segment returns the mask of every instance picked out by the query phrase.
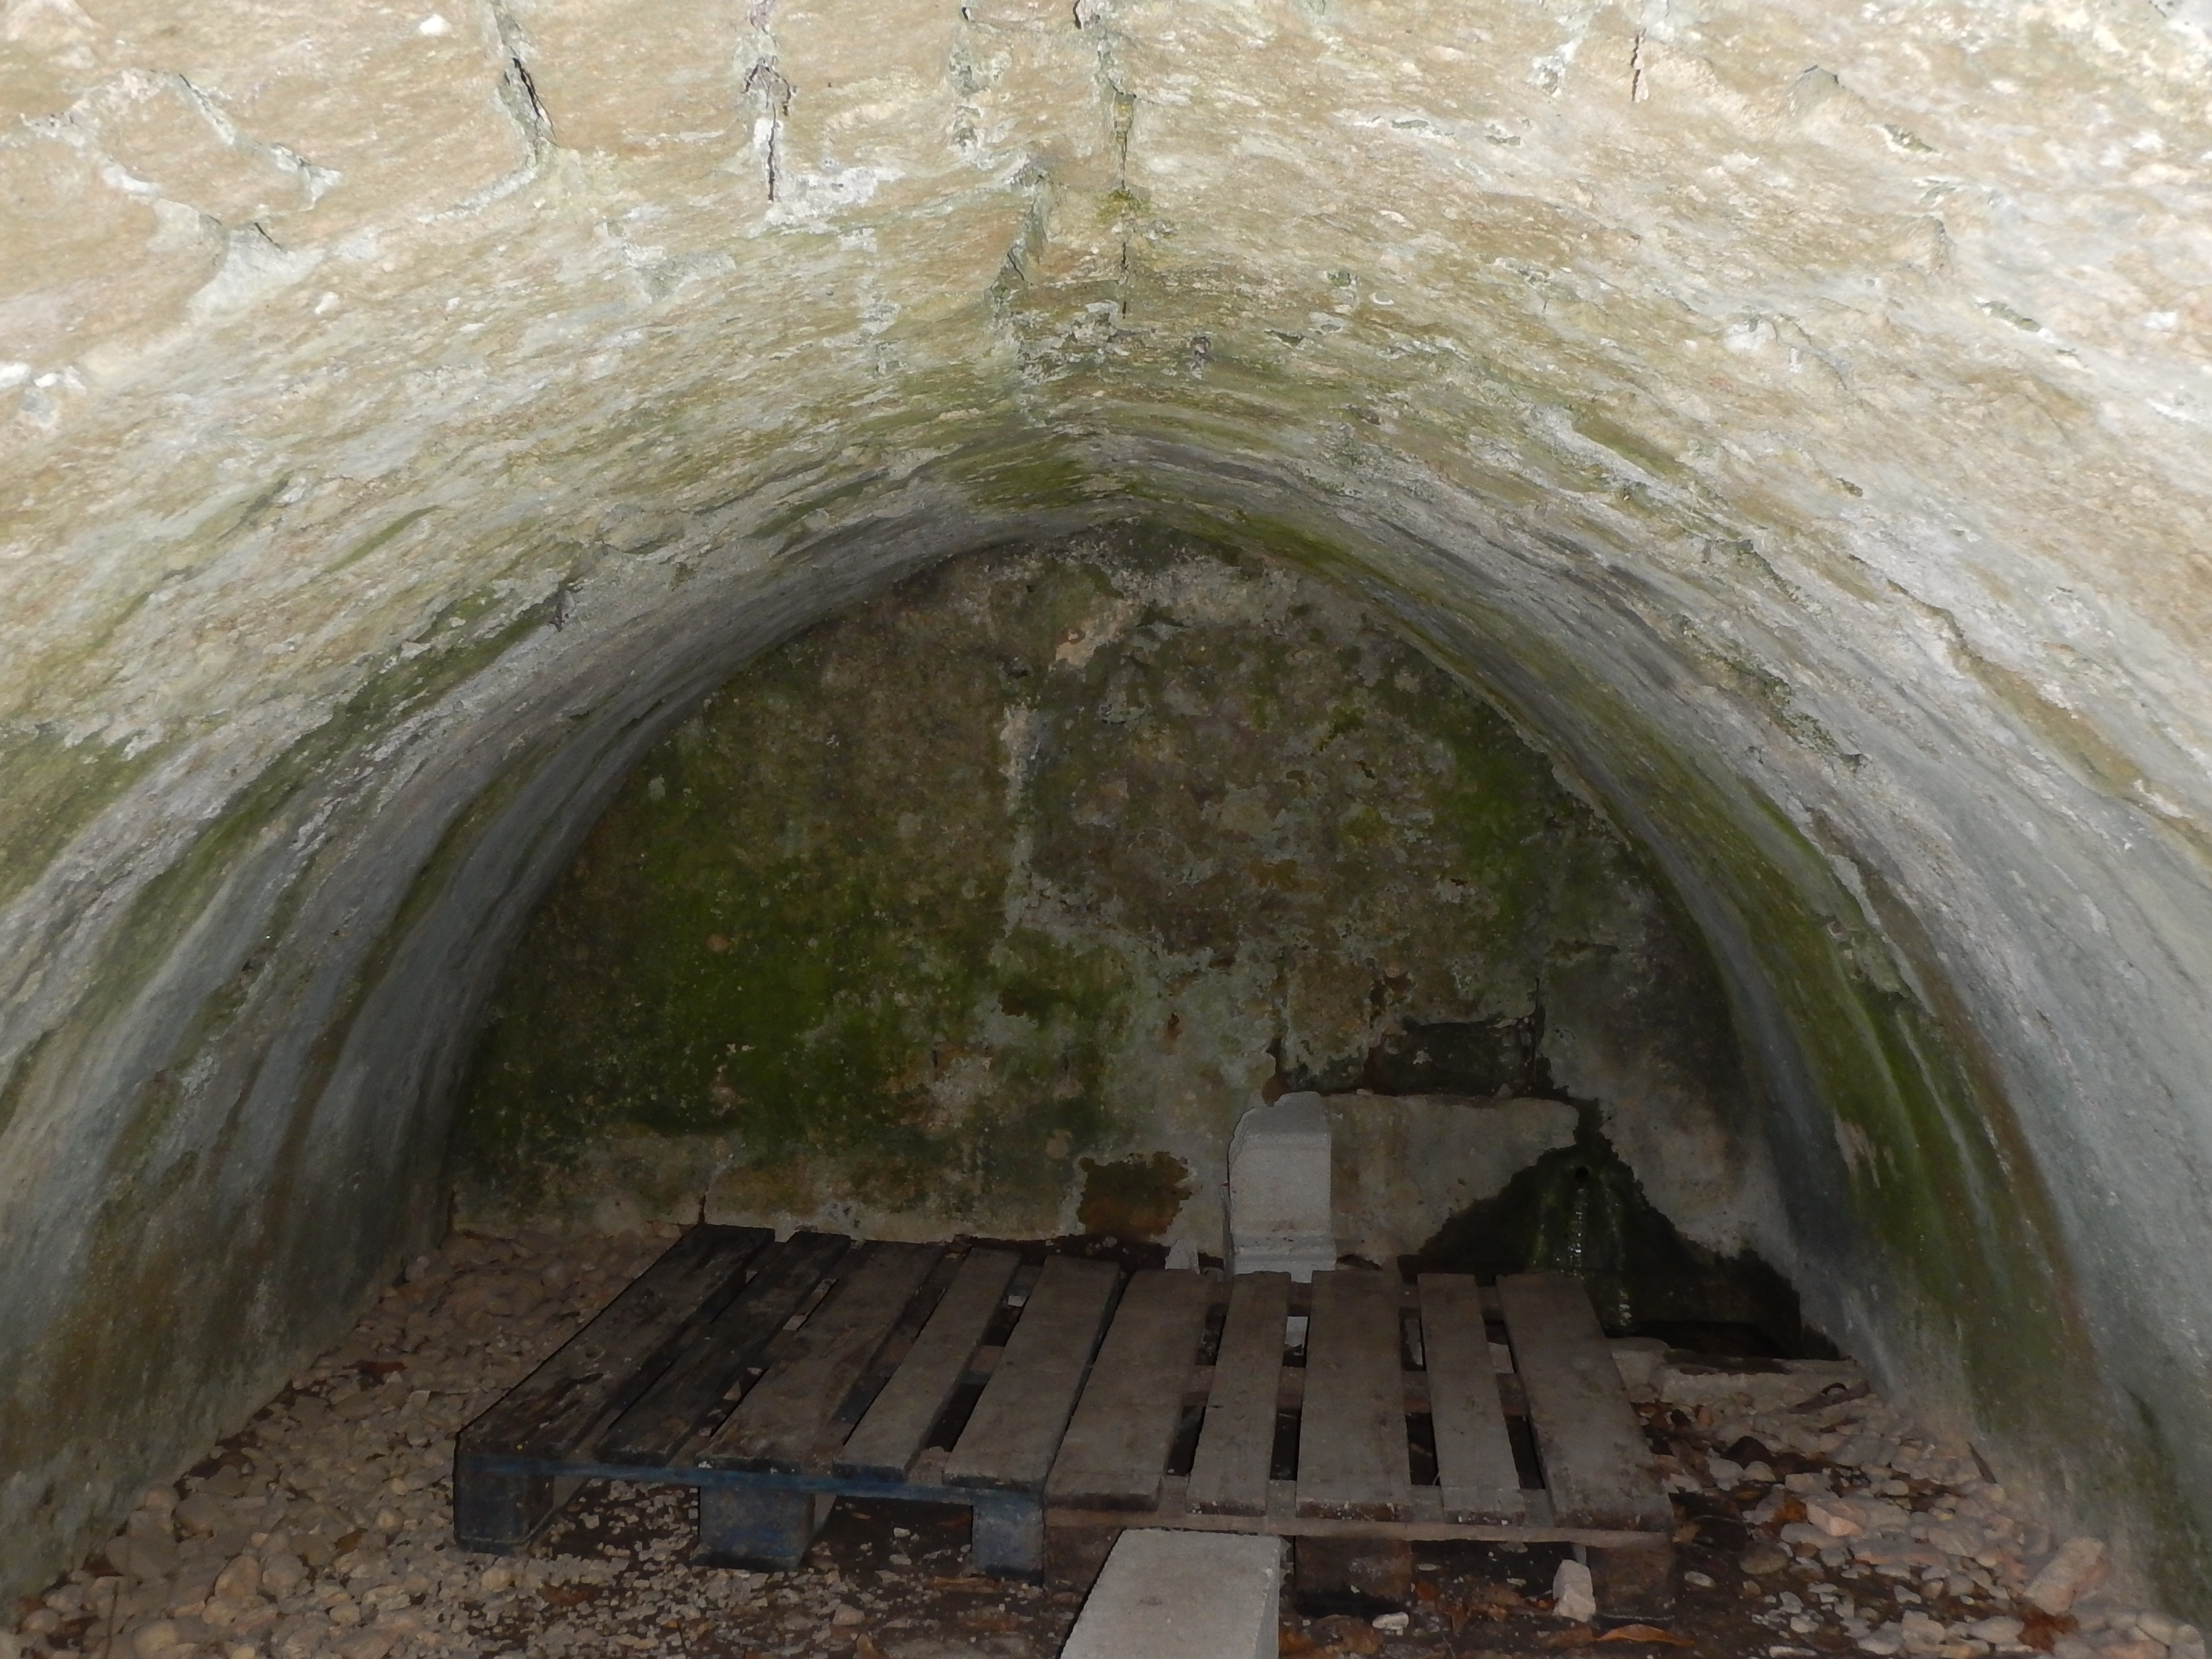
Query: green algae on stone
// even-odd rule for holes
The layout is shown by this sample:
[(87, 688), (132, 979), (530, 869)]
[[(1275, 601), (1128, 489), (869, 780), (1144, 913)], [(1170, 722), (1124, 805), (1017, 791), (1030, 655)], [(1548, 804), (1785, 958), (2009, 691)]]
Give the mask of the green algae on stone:
[(8, 808), (0, 814), (0, 904), (8, 902), (38, 878), (71, 840), (148, 772), (166, 750), (165, 744), (118, 744), (93, 739), (74, 744), (46, 730), (33, 729), (0, 737), (0, 775), (8, 778)]
[[(1621, 1007), (1639, 965), (1677, 952), (1650, 878), (1504, 720), (1335, 589), (1291, 567), (1132, 525), (1044, 547), (1020, 544), (948, 564), (757, 659), (645, 757), (530, 926), (496, 994), (472, 1067), (457, 1135), (465, 1215), (570, 1215), (629, 1183), (631, 1210), (887, 1227), (1054, 1231), (1131, 1209), (1216, 1248), (1219, 1167), (1235, 1119), (1279, 1067), (1355, 1083), (1409, 1033), (1465, 1027), (1516, 1033), (1513, 1082), (1536, 1076), (1546, 975), (1595, 973)], [(1099, 1182), (1164, 1158), (1187, 1198), (1109, 1200)], [(1724, 1011), (1709, 1000), (1684, 1050), (1729, 1047)], [(1631, 1048), (1653, 1036), (1600, 1021), (1593, 1044)], [(712, 1146), (707, 1194), (675, 1200)]]

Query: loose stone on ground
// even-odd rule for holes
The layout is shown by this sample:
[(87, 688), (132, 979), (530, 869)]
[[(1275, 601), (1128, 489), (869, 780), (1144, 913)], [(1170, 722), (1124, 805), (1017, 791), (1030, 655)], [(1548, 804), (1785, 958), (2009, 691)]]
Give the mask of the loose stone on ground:
[[(674, 1229), (576, 1240), (457, 1237), (392, 1287), (349, 1336), (176, 1483), (149, 1489), (114, 1540), (42, 1596), (19, 1604), (0, 1659), (538, 1659), (538, 1656), (665, 1654), (692, 1659), (1042, 1659), (1057, 1653), (1083, 1597), (1069, 1581), (1007, 1584), (970, 1571), (963, 1514), (925, 1506), (841, 1504), (801, 1571), (764, 1575), (693, 1565), (695, 1502), (681, 1488), (586, 1486), (526, 1558), (473, 1556), (453, 1544), (449, 1488), (453, 1437), (664, 1250)], [(1624, 1366), (1678, 1515), (1684, 1593), (1674, 1636), (1713, 1652), (1790, 1659), (1815, 1655), (1949, 1659), (2048, 1654), (2051, 1659), (2207, 1659), (2195, 1627), (2111, 1595), (2105, 1546), (2093, 1539), (2057, 1540), (1978, 1468), (1969, 1450), (1940, 1444), (1845, 1365), (1654, 1359), (1643, 1344)], [(1597, 1640), (1604, 1620), (1563, 1548), (1423, 1545), (1407, 1607), (1308, 1617), (1285, 1606), (1281, 1651), (1304, 1656), (1559, 1653)]]

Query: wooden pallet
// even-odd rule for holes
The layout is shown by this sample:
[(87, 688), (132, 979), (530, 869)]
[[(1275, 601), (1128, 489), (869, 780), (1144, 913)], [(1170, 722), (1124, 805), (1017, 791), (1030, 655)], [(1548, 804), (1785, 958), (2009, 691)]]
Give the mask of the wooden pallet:
[[(1300, 1286), (1273, 1274), (1218, 1284), (1193, 1272), (1143, 1271), (1060, 1255), (1027, 1265), (1007, 1250), (854, 1241), (806, 1232), (780, 1243), (761, 1229), (694, 1227), (598, 1317), (459, 1437), (455, 1468), (455, 1530), (464, 1547), (506, 1553), (526, 1546), (577, 1484), (592, 1478), (697, 1486), (702, 1550), (709, 1559), (749, 1565), (795, 1565), (837, 1495), (967, 1504), (979, 1570), (1029, 1575), (1042, 1567), (1045, 1528), (1146, 1526), (1298, 1535), (1564, 1541), (1582, 1545), (1644, 1606), (1664, 1576), (1673, 1516), (1583, 1286), (1561, 1275), (1511, 1275), (1487, 1291), (1464, 1275), (1425, 1275), (1413, 1287), (1386, 1273), (1340, 1270)], [(1304, 1351), (1285, 1351), (1286, 1321), (1308, 1322)]]

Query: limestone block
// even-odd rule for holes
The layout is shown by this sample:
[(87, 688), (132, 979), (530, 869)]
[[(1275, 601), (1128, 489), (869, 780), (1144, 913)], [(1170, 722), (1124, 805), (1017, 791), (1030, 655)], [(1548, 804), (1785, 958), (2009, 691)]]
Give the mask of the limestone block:
[(0, 114), (9, 123), (59, 114), (109, 67), (105, 41), (89, 17), (76, 8), (51, 5), (18, 5), (7, 8), (0, 31)]
[(890, 0), (870, 9), (870, 27), (852, 29), (841, 4), (808, 3), (779, 9), (774, 18), (778, 64), (796, 90), (811, 97), (850, 94), (880, 94), (894, 88), (933, 88), (945, 85), (959, 11), (925, 0)]
[(330, 177), (312, 212), (313, 232), (270, 230), (281, 239), (339, 236), (366, 225), (410, 221), (463, 204), (528, 166), (532, 150), (521, 110), (527, 95), (513, 79), (513, 49), (501, 39), (491, 9), (432, 0), (406, 10), (329, 5), (319, 0), (265, 0), (252, 6), (146, 7), (132, 0), (91, 0), (82, 7), (127, 61), (158, 73), (182, 75), (247, 140), (280, 147)]
[(213, 275), (223, 255), (220, 240), (190, 210), (133, 196), (103, 179), (96, 158), (46, 131), (19, 131), (0, 138), (0, 356), (27, 360), (34, 368), (71, 359), (101, 340), (155, 332), (180, 320), (186, 299)]
[(1231, 1273), (1287, 1272), (1301, 1282), (1334, 1267), (1337, 1255), (1331, 1198), (1331, 1136), (1328, 1110), (1320, 1095), (1297, 1092), (1244, 1113), (1232, 1137), (1229, 1157), (1230, 1255)]
[(131, 176), (161, 197), (231, 224), (264, 219), (311, 206), (325, 180), (287, 152), (246, 139), (183, 76), (131, 70), (95, 88), (70, 111), (71, 122)]
[(1062, 1659), (1271, 1659), (1278, 1651), (1283, 1543), (1278, 1538), (1131, 1528), (1117, 1540), (1061, 1651)]
[(776, 70), (790, 88), (778, 143), (787, 178), (779, 197), (796, 204), (811, 200), (830, 212), (864, 205), (872, 216), (942, 198), (945, 181), (975, 182), (975, 169), (956, 145), (959, 100), (949, 76), (958, 13), (927, 0), (886, 0), (866, 31), (848, 28), (839, 7), (818, 3), (778, 13), (775, 20)]
[(765, 45), (738, 0), (538, 0), (518, 9), (529, 36), (531, 74), (556, 143), (568, 149), (622, 154), (678, 150), (720, 162), (733, 146), (750, 145), (752, 115), (742, 84), (751, 63)]
[(1115, 122), (1096, 34), (1072, 27), (1031, 26), (975, 28), (974, 33), (979, 72), (967, 102), (974, 120), (973, 143), (988, 156), (1024, 159), (1042, 167), (1060, 189), (1111, 189), (1119, 173)]

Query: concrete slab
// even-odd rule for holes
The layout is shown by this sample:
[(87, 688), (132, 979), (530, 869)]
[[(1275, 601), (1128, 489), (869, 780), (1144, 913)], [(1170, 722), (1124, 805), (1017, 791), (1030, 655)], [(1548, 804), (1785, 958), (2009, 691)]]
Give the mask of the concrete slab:
[(1229, 1161), (1231, 1273), (1285, 1272), (1303, 1283), (1316, 1272), (1334, 1269), (1337, 1257), (1333, 1206), (1331, 1124), (1325, 1105), (1317, 1093), (1297, 1093), (1247, 1111), (1240, 1120), (1232, 1137)]
[(1062, 1650), (1061, 1659), (1272, 1659), (1278, 1655), (1283, 1541), (1265, 1536), (1133, 1528), (1121, 1534)]

